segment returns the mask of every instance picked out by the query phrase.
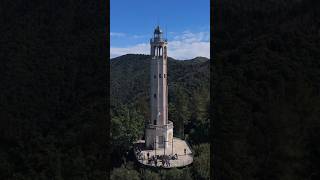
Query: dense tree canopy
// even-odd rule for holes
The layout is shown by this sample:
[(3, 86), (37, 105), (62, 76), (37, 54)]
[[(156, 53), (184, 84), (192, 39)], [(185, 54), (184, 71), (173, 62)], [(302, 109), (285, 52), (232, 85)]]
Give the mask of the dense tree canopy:
[(319, 2), (308, 0), (289, 1), (285, 0), (268, 0), (264, 1), (246, 0), (235, 1), (231, 0), (224, 0), (215, 2), (215, 38), (214, 49), (215, 53), (213, 71), (214, 98), (213, 105), (213, 135), (214, 173), (218, 179), (319, 179), (319, 170), (319, 144), (315, 139), (320, 138), (319, 130), (320, 104), (319, 87), (320, 82), (319, 59), (320, 55), (319, 26), (319, 11), (315, 7), (319, 7)]
[(136, 180), (140, 180), (140, 177), (138, 172), (137, 171), (125, 168), (121, 167), (123, 168), (117, 168), (113, 170), (111, 174), (111, 178), (109, 179), (114, 180), (129, 180), (127, 179)]
[(105, 19), (101, 15), (101, 2), (89, 2), (63, 1), (59, 2), (47, 1), (18, 1), (2, 1), (1, 8), (1, 24), (0, 57), (1, 61), (0, 72), (1, 85), (0, 102), (0, 179), (105, 179), (107, 162), (106, 155), (108, 132), (106, 124), (107, 113), (106, 108), (106, 66), (105, 55), (102, 50), (105, 40), (101, 34), (105, 35)]

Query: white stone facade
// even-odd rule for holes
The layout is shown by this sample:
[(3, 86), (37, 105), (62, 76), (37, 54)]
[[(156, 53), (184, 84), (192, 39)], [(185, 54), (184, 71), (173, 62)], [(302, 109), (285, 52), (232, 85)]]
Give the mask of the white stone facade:
[(165, 147), (167, 148), (171, 146), (173, 137), (173, 124), (168, 119), (168, 92), (167, 77), (168, 79), (167, 70), (167, 41), (162, 38), (162, 32), (158, 25), (154, 32), (154, 37), (150, 41), (151, 49), (150, 56), (151, 54), (150, 73), (150, 108), (151, 118), (146, 124), (146, 133), (145, 131), (146, 146), (150, 148), (161, 148)]

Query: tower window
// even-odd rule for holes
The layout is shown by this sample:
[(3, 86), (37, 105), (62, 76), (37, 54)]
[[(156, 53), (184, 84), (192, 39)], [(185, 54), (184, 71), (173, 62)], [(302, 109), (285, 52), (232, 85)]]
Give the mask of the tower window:
[(154, 125), (156, 125), (157, 124), (155, 119), (154, 121)]
[(160, 79), (162, 77), (160, 73), (159, 76)]
[(166, 74), (164, 74), (164, 78), (166, 78)]
[(156, 79), (156, 75), (154, 75), (154, 79)]
[(154, 94), (154, 98), (156, 98), (156, 94)]

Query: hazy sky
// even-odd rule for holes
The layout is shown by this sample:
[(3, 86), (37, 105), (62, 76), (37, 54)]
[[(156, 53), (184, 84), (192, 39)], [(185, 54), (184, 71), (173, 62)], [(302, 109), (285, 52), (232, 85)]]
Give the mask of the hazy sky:
[(178, 59), (190, 59), (199, 56), (210, 57), (210, 0), (133, 0), (110, 0), (110, 18), (111, 58), (129, 53), (140, 54), (150, 54), (150, 47), (149, 40), (153, 35), (153, 31), (158, 22), (168, 40), (168, 56)]

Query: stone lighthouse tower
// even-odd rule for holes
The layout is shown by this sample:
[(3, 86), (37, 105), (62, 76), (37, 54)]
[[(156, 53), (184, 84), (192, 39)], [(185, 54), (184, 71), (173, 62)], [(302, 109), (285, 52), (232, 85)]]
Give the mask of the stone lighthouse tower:
[(172, 146), (173, 138), (173, 123), (168, 120), (168, 102), (167, 67), (167, 40), (162, 37), (163, 33), (159, 26), (157, 26), (154, 31), (154, 35), (150, 42), (151, 49), (150, 56), (151, 54), (150, 73), (150, 110), (151, 118), (146, 123), (146, 130), (145, 134), (146, 146), (153, 149), (160, 148), (168, 148)]
[(191, 149), (187, 142), (179, 138), (173, 137), (173, 123), (168, 120), (168, 92), (167, 77), (168, 79), (167, 70), (167, 40), (162, 37), (163, 33), (158, 25), (154, 30), (154, 34), (150, 41), (151, 50), (150, 55), (151, 56), (150, 61), (150, 119), (146, 119), (145, 132), (145, 140), (139, 140), (134, 143), (134, 150), (136, 159), (144, 165), (158, 167), (157, 162), (160, 160), (168, 162), (166, 165), (159, 165), (164, 168), (170, 168), (187, 166), (193, 162), (193, 154)]

